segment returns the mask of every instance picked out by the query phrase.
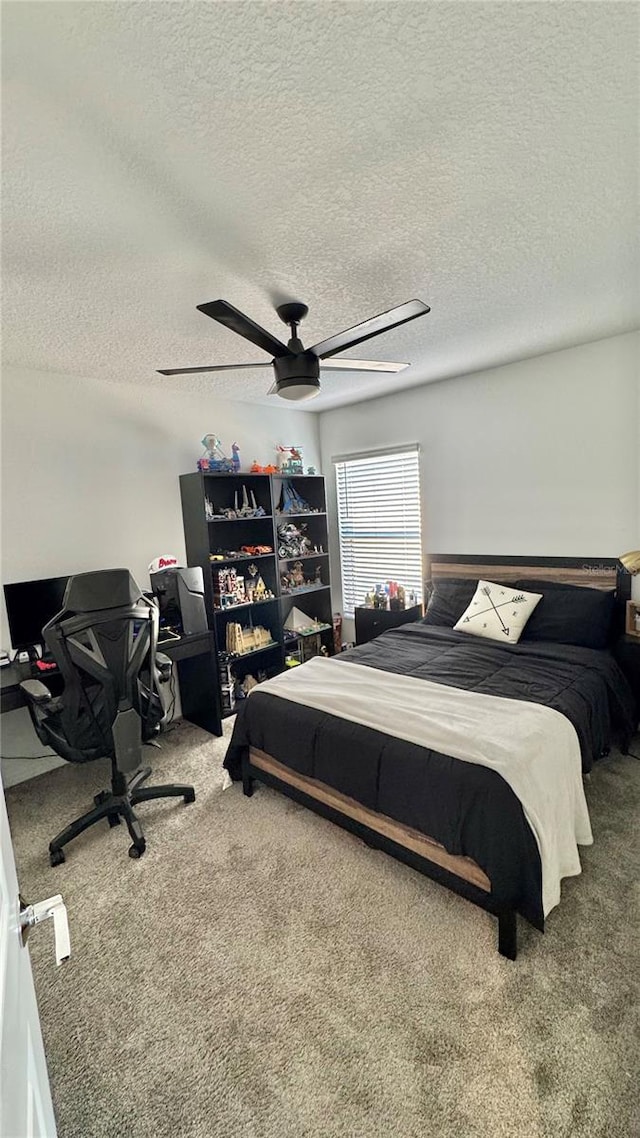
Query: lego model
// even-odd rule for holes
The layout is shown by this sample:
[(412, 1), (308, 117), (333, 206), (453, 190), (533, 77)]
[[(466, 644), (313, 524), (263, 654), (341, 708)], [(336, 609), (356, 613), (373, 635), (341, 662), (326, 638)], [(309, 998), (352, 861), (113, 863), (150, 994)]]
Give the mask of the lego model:
[(206, 453), (197, 461), (197, 466), (200, 471), (210, 472), (227, 473), (234, 472), (235, 468), (233, 460), (226, 457), (222, 449), (220, 439), (212, 433), (204, 436), (201, 441)]
[(249, 627), (242, 627), (239, 623), (231, 622), (227, 625), (226, 634), (226, 650), (229, 655), (244, 655), (275, 643), (269, 630), (261, 626)]
[(234, 507), (222, 507), (217, 509), (211, 500), (205, 497), (205, 515), (208, 521), (242, 518), (255, 518), (267, 516), (263, 507), (257, 504), (253, 490), (248, 492), (245, 484), (242, 488), (242, 501), (240, 502), (238, 490), (234, 494)]
[(279, 470), (281, 474), (302, 475), (304, 472), (304, 467), (300, 449), (296, 447), (277, 445), (276, 449), (278, 453)]
[(322, 570), (320, 565), (316, 566), (314, 577), (310, 578), (305, 577), (303, 562), (298, 560), (289, 568), (285, 571), (281, 573), (281, 588), (284, 593), (291, 593), (301, 589), (322, 585)]
[(316, 513), (319, 511), (311, 507), (309, 503), (304, 499), (290, 482), (284, 481), (282, 487), (278, 507), (278, 513), (283, 514), (301, 514)]
[(217, 574), (217, 588), (215, 592), (215, 600), (218, 607), (224, 609), (247, 603), (246, 588), (244, 576), (238, 574), (234, 567), (220, 569)]
[(314, 552), (322, 552), (321, 548), (314, 548), (311, 541), (305, 532), (307, 527), (303, 524), (298, 526), (291, 522), (285, 522), (278, 526), (278, 555), (280, 559), (291, 559), (309, 555)]

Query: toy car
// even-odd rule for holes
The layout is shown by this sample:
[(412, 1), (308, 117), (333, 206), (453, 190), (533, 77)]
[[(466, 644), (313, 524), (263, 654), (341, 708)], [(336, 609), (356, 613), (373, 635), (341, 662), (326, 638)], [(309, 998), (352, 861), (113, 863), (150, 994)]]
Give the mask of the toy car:
[(256, 556), (273, 553), (272, 547), (265, 545), (243, 545), (241, 548), (242, 552), (252, 556)]

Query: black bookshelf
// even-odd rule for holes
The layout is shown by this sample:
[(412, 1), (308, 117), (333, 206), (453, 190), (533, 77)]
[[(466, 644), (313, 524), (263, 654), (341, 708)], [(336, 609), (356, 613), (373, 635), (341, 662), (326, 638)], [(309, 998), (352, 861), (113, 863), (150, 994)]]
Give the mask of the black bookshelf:
[[(226, 630), (229, 622), (236, 621), (245, 626), (261, 625), (271, 633), (274, 643), (231, 657), (230, 662), (234, 675), (241, 682), (247, 674), (263, 670), (269, 677), (284, 670), (286, 650), (283, 625), (294, 606), (310, 618), (332, 626), (330, 566), (324, 477), (317, 475), (298, 476), (253, 474), (218, 474), (198, 471), (179, 477), (188, 565), (202, 567), (205, 585), (205, 601), (209, 626), (214, 633), (216, 648), (220, 661), (226, 656)], [(220, 569), (235, 568), (241, 574), (252, 562), (256, 564), (267, 588), (274, 594), (273, 598), (220, 608), (216, 601), (217, 574)], [(278, 527), (287, 522), (302, 526), (314, 546), (322, 547), (323, 552), (289, 557), (278, 557)], [(248, 518), (207, 517), (205, 502), (211, 503), (217, 512), (234, 508), (236, 494), (241, 503), (243, 487), (255, 496), (256, 505), (264, 509), (264, 516)], [(313, 583), (290, 591), (282, 589), (281, 577), (297, 560), (302, 562), (306, 572), (313, 573)], [(280, 510), (284, 484), (290, 484), (311, 507), (309, 513), (289, 513)], [(245, 555), (240, 552), (242, 545), (269, 545), (274, 552), (267, 554)], [(334, 644), (330, 627), (321, 636), (330, 653)], [(211, 555), (220, 556), (220, 560), (211, 561)]]

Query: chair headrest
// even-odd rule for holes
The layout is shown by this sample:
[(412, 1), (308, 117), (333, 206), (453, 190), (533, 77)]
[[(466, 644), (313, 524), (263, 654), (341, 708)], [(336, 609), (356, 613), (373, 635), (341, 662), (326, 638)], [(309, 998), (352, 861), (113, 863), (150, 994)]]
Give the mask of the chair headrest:
[(78, 613), (102, 610), (136, 604), (142, 596), (142, 591), (131, 574), (127, 569), (112, 569), (79, 574), (71, 577), (67, 583), (63, 603), (64, 609)]

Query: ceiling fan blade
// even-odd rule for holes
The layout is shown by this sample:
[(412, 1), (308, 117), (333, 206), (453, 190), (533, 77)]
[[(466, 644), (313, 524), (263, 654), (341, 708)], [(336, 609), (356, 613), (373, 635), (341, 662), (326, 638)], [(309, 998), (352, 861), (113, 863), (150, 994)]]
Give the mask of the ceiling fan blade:
[(339, 351), (346, 350), (366, 340), (429, 312), (431, 308), (420, 300), (414, 299), (378, 315), (313, 346), (312, 351), (322, 359), (334, 355)]
[(270, 362), (266, 361), (264, 362), (227, 365), (218, 365), (186, 368), (166, 369), (158, 369), (158, 373), (167, 376), (209, 372), (225, 370), (235, 370), (249, 368), (267, 368), (271, 366)]
[(237, 333), (265, 351), (272, 357), (279, 357), (292, 354), (288, 347), (257, 324), (239, 310), (224, 300), (216, 300), (196, 306), (198, 310)]
[(334, 358), (321, 359), (321, 369), (350, 370), (386, 373), (397, 373), (409, 367), (410, 363), (400, 363), (365, 360)]

